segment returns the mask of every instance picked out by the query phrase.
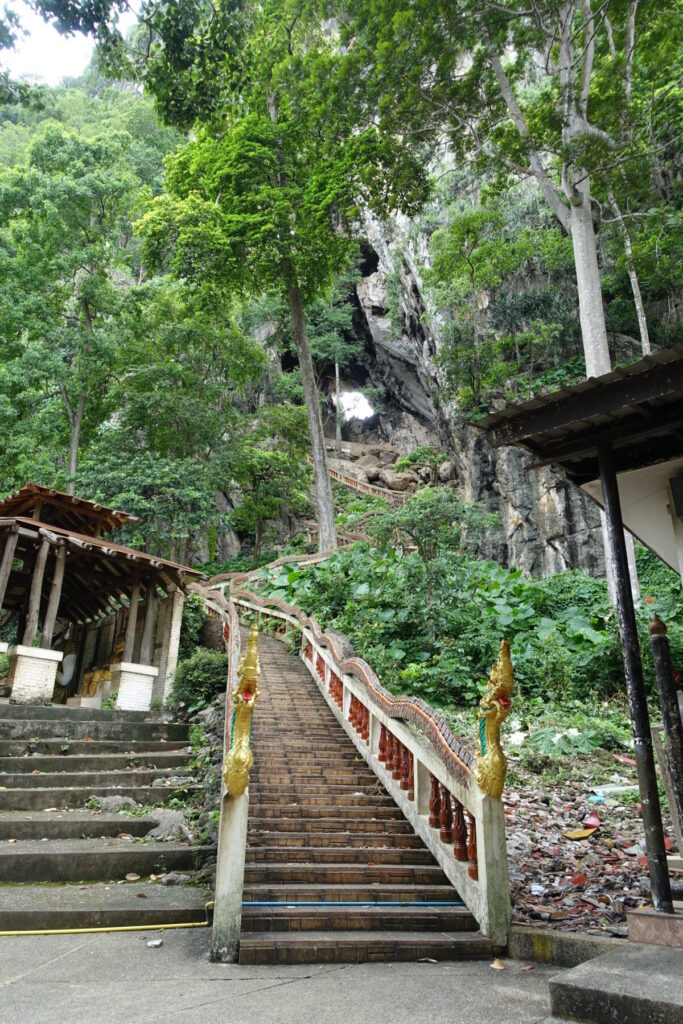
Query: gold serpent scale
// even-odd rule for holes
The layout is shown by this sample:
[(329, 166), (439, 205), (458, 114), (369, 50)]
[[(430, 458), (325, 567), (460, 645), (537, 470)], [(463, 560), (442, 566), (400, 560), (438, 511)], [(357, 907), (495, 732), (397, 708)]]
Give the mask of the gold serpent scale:
[(510, 646), (508, 640), (503, 640), (500, 646), (498, 661), (492, 666), (491, 673), (486, 692), (480, 701), (479, 714), (479, 730), (480, 752), (476, 758), (474, 777), (480, 789), (490, 797), (500, 798), (503, 791), (507, 767), (507, 761), (500, 744), (500, 734), (502, 723), (509, 714), (511, 707), (511, 696), (514, 683), (512, 666), (510, 658)]
[(238, 683), (232, 692), (234, 723), (231, 735), (232, 739), (231, 748), (225, 762), (223, 777), (230, 796), (235, 797), (243, 794), (249, 782), (249, 773), (254, 760), (250, 745), (251, 724), (254, 707), (259, 695), (258, 682), (260, 667), (258, 656), (258, 629), (255, 623), (251, 628), (248, 639), (246, 655), (241, 658), (238, 670)]

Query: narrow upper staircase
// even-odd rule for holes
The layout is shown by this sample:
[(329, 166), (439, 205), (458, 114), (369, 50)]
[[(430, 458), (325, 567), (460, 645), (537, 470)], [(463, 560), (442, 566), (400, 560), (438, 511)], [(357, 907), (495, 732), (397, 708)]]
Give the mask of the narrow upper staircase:
[(259, 646), (262, 671), (259, 701), (253, 717), (252, 744), (255, 761), (250, 780), (250, 813), (239, 962), (243, 964), (349, 962), (384, 960), (456, 959), (491, 956), (491, 946), (434, 859), (343, 732), (300, 659), (287, 655), (281, 642), (262, 635)]
[[(164, 839), (164, 825), (154, 808), (198, 787), (187, 774), (191, 755), (186, 724), (166, 723), (143, 712), (12, 705), (0, 702), (0, 882), (0, 931), (41, 930), (199, 922), (205, 919), (206, 890), (192, 885), (165, 886), (148, 878), (176, 871), (192, 875), (207, 851), (194, 849), (186, 836)], [(136, 815), (99, 810), (97, 803), (109, 797), (129, 797), (141, 806)], [(140, 876), (127, 882), (126, 875)]]

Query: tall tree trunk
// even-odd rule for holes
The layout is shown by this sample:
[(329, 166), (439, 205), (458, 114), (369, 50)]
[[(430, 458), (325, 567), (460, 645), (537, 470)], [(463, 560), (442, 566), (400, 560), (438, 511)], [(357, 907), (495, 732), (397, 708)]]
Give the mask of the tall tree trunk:
[(335, 448), (337, 456), (341, 456), (341, 420), (342, 414), (341, 403), (340, 380), (339, 364), (335, 360), (335, 381), (336, 403), (335, 430)]
[(70, 436), (68, 456), (68, 473), (67, 494), (75, 495), (75, 475), (77, 467), (82, 425), (87, 395), (85, 391), (79, 394), (78, 405), (74, 408), (64, 384), (60, 382), (58, 386), (66, 409), (70, 425)]
[(578, 195), (570, 205), (570, 229), (572, 240), (577, 281), (580, 320), (587, 376), (596, 377), (609, 373), (611, 368), (604, 313), (602, 292), (595, 234), (591, 210), (589, 178), (585, 177), (575, 188)]
[(283, 268), (284, 277), (289, 300), (292, 322), (292, 337), (297, 351), (301, 372), (309, 429), (314, 470), (319, 527), (319, 552), (336, 549), (337, 542), (331, 484), (327, 466), (324, 431), (304, 313), (303, 300), (294, 269), (291, 265)]

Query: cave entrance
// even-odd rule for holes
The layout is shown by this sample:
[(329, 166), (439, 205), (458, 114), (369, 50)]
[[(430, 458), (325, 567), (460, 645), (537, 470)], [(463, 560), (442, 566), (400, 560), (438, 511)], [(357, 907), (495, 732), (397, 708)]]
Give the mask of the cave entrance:
[[(347, 422), (353, 419), (364, 420), (372, 418), (375, 414), (375, 410), (364, 394), (360, 391), (342, 391), (340, 397), (341, 408), (344, 415), (344, 421)], [(333, 396), (333, 402), (336, 407), (336, 396)]]

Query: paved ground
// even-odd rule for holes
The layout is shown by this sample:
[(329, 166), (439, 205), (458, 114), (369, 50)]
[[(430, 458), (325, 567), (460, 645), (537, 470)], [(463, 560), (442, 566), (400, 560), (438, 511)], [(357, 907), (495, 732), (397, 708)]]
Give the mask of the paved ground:
[[(525, 972), (520, 961), (505, 960), (505, 971), (492, 970), (488, 962), (421, 964), (378, 964), (287, 967), (245, 967), (209, 964), (207, 957), (209, 929), (156, 932), (152, 929), (144, 932), (0, 938), (0, 1020), (7, 1024), (208, 1024), (363, 1024), (374, 1021), (409, 1024), (536, 1024), (549, 1013), (548, 979), (558, 969), (536, 966)], [(147, 940), (163, 936), (162, 948), (148, 949)]]

